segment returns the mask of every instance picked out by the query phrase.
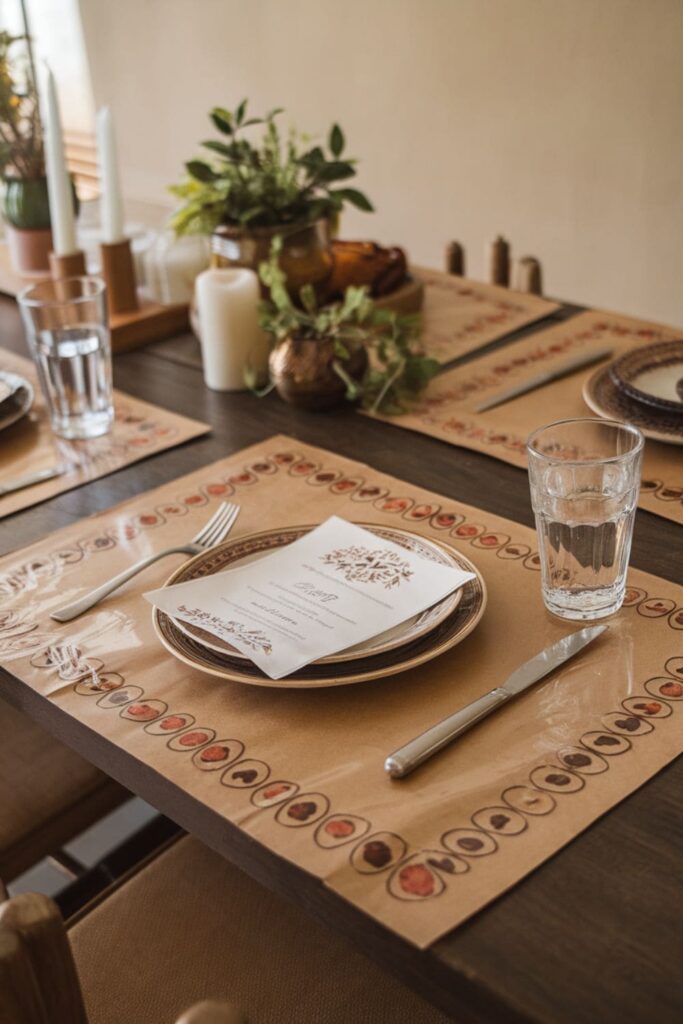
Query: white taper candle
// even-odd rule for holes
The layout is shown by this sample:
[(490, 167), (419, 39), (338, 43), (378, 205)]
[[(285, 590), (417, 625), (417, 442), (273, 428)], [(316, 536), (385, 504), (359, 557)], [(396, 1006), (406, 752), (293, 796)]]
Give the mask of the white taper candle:
[(116, 141), (112, 114), (109, 107), (103, 107), (98, 112), (96, 121), (98, 157), (101, 193), (100, 210), (102, 233), (102, 241), (109, 244), (121, 241), (124, 235), (123, 205), (120, 186)]
[(48, 66), (46, 72), (43, 111), (47, 181), (54, 252), (58, 255), (70, 255), (77, 250), (73, 203), (72, 188), (65, 159), (63, 138), (58, 101), (54, 78)]

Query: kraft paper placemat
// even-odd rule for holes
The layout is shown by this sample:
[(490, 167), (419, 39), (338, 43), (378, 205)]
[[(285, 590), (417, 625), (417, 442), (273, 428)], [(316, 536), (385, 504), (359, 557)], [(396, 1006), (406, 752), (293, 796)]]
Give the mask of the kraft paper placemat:
[(425, 285), (424, 301), (422, 311), (422, 340), (428, 353), (440, 362), (445, 363), (483, 346), (535, 321), (548, 316), (559, 308), (558, 304), (536, 296), (438, 271), (416, 267), (417, 276)]
[(114, 390), (115, 420), (112, 430), (106, 435), (86, 441), (67, 441), (58, 437), (52, 432), (35, 368), (31, 361), (0, 348), (0, 370), (17, 373), (31, 381), (36, 396), (32, 410), (18, 422), (0, 432), (0, 483), (5, 483), (30, 473), (62, 463), (69, 463), (73, 468), (62, 476), (0, 497), (0, 519), (19, 510), (32, 506), (87, 482), (97, 479), (157, 452), (170, 448), (206, 433), (211, 429), (208, 425), (171, 412)]
[[(426, 946), (505, 891), (673, 759), (683, 748), (683, 588), (641, 572), (631, 572), (626, 608), (610, 621), (610, 631), (557, 673), (490, 718), (404, 781), (391, 781), (382, 770), (385, 755), (419, 731), (503, 681), (516, 666), (576, 627), (549, 617), (542, 605), (534, 532), (525, 527), (434, 494), (355, 462), (278, 436), (56, 534), (0, 563), (0, 661), (35, 691), (230, 820), (277, 853), (326, 881), (327, 885), (415, 945)], [(144, 555), (192, 535), (227, 496), (242, 505), (235, 536), (278, 525), (312, 523), (336, 514), (358, 522), (395, 524), (454, 545), (476, 562), (486, 581), (490, 601), (479, 627), (457, 648), (413, 672), (369, 683), (318, 690), (275, 689), (228, 683), (190, 669), (167, 654), (156, 638), (143, 592), (162, 584), (178, 562), (169, 558), (90, 613), (61, 627), (47, 613)], [(196, 744), (228, 746), (231, 764), (202, 763)], [(54, 647), (68, 640), (76, 647), (75, 663)]]
[[(594, 415), (582, 398), (583, 382), (597, 370), (595, 365), (537, 389), (483, 413), (473, 412), (474, 406), (485, 399), (545, 370), (562, 364), (586, 349), (611, 347), (615, 356), (633, 346), (679, 337), (682, 331), (605, 312), (593, 311), (580, 314), (569, 320), (439, 375), (406, 415), (385, 417), (393, 425), (431, 435), (456, 446), (470, 448), (526, 469), (526, 439), (536, 427), (561, 419)], [(639, 507), (676, 522), (683, 523), (683, 452), (681, 447), (646, 439)]]

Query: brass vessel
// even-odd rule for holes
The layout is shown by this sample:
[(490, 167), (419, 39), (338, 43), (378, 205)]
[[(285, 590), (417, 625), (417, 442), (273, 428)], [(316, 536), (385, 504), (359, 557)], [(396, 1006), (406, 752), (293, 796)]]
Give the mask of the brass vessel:
[[(334, 407), (345, 399), (346, 385), (333, 368), (335, 358), (333, 341), (287, 338), (272, 351), (269, 358), (270, 376), (281, 398), (297, 407), (318, 411)], [(342, 364), (345, 372), (357, 381), (362, 378), (368, 364), (367, 350), (360, 344)]]
[[(328, 220), (322, 219), (310, 224), (302, 226), (282, 225), (274, 227), (239, 227), (228, 225), (219, 225), (211, 236), (211, 266), (220, 268), (246, 267), (258, 273), (259, 264), (268, 259), (273, 238), (279, 234), (283, 237), (283, 245), (279, 263), (287, 278), (287, 287), (292, 296), (296, 296), (303, 284), (312, 283), (319, 297), (324, 293), (326, 282), (333, 268), (333, 258), (330, 246), (330, 226)], [(267, 291), (262, 287), (264, 298)]]

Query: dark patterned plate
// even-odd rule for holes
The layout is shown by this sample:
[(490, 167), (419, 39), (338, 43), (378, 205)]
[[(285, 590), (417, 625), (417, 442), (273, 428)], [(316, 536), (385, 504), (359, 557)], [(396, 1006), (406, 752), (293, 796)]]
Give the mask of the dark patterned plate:
[[(273, 681), (251, 662), (214, 651), (185, 633), (173, 619), (158, 609), (153, 610), (154, 627), (162, 643), (175, 657), (194, 668), (227, 680), (261, 686), (308, 688), (344, 685), (399, 673), (433, 659), (462, 641), (476, 626), (483, 615), (486, 603), (486, 590), (483, 578), (475, 566), (462, 554), (440, 540), (438, 545), (448, 556), (452, 564), (465, 571), (474, 573), (476, 577), (460, 587), (460, 598), (450, 613), (433, 630), (390, 650), (349, 661), (335, 661), (310, 665), (283, 679)], [(295, 528), (292, 540), (309, 530), (308, 526)], [(386, 528), (387, 537), (395, 540), (395, 528)], [(212, 571), (218, 571), (220, 564), (220, 546), (212, 554), (218, 554), (218, 562)], [(174, 572), (167, 585), (178, 581)], [(374, 525), (373, 530), (381, 534), (383, 528)], [(268, 536), (275, 531), (265, 531)]]
[(25, 415), (30, 409), (33, 403), (34, 397), (33, 387), (29, 381), (15, 373), (0, 371), (0, 430), (10, 426)]
[[(228, 540), (218, 548), (202, 553), (179, 567), (166, 585), (175, 585), (249, 564), (300, 538), (313, 527), (286, 527)], [(348, 649), (318, 660), (315, 664), (336, 663), (353, 660), (381, 653), (410, 642), (429, 632), (451, 613), (461, 598), (461, 590), (456, 590), (437, 603), (394, 627)], [(451, 568), (457, 566), (452, 556), (437, 542), (429, 540), (409, 531), (394, 527), (380, 527), (368, 524), (358, 524), (378, 536), (401, 546), (423, 558)], [(197, 624), (174, 618), (174, 623), (179, 630), (206, 647), (233, 660), (249, 661), (248, 656), (243, 654), (230, 644)]]
[(616, 386), (636, 401), (653, 407), (661, 412), (683, 415), (683, 340), (673, 340), (638, 348), (627, 353), (610, 364), (610, 373)]
[(599, 369), (586, 380), (583, 387), (583, 398), (591, 410), (602, 418), (626, 422), (639, 428), (646, 437), (669, 444), (683, 445), (683, 418), (679, 415), (660, 411), (651, 406), (635, 401), (615, 384), (610, 372), (610, 367), (606, 366)]

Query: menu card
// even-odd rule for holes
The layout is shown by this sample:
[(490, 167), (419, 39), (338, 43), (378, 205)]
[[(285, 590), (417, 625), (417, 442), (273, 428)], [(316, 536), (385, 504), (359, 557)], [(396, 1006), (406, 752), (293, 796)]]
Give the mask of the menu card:
[(437, 603), (472, 578), (472, 574), (430, 561), (343, 519), (334, 516), (302, 538), (249, 565), (144, 594), (152, 604), (174, 618), (194, 624), (237, 648), (272, 679), (279, 679), (312, 662), (377, 636)]

